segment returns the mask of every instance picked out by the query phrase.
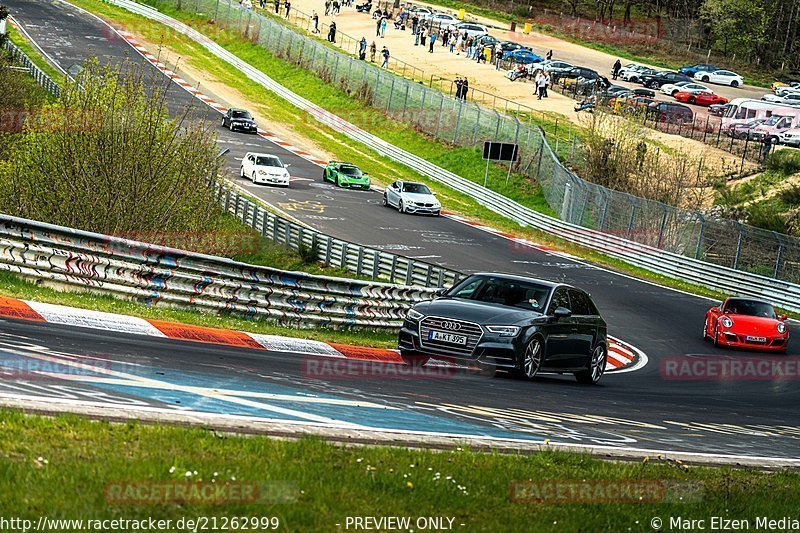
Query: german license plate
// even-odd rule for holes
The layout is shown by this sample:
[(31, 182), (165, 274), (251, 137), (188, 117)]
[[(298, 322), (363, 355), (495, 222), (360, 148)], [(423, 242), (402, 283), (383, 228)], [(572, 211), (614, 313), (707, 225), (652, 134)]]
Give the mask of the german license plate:
[(429, 340), (464, 345), (467, 343), (467, 337), (463, 335), (457, 335), (449, 333), (432, 330), (429, 333)]
[(747, 336), (746, 339), (748, 342), (752, 342), (765, 343), (767, 339), (765, 338), (767, 337), (753, 336)]

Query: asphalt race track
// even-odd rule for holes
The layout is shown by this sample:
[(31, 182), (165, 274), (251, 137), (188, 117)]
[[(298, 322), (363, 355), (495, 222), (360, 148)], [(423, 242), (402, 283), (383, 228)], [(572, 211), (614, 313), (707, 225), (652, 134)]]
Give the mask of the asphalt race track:
[[(393, 423), (396, 429), (480, 434), (578, 444), (605, 444), (647, 449), (800, 458), (800, 389), (795, 378), (725, 380), (705, 379), (688, 380), (668, 374), (671, 362), (697, 361), (700, 354), (733, 362), (762, 358), (797, 363), (799, 328), (792, 324), (790, 354), (776, 357), (717, 349), (700, 339), (703, 317), (711, 301), (619, 275), (540, 248), (524, 246), (449, 218), (415, 217), (382, 207), (379, 191), (345, 191), (321, 182), (321, 168), (260, 137), (219, 129), (221, 148), (229, 148), (228, 165), (243, 188), (297, 218), (331, 235), (464, 271), (500, 271), (520, 273), (577, 284), (591, 292), (609, 325), (609, 333), (641, 349), (649, 356), (649, 365), (632, 372), (606, 375), (599, 387), (579, 387), (572, 377), (542, 377), (531, 383), (500, 376), (491, 378), (463, 373), (443, 379), (387, 379), (383, 377), (326, 380), (304, 375), (300, 356), (122, 336), (83, 329), (10, 321), (1, 322), (3, 357), (31, 357), (31, 345), (66, 354), (67, 358), (97, 357), (130, 374), (150, 376), (162, 385), (144, 388), (125, 377), (114, 383), (52, 376), (34, 383), (11, 379), (0, 380), (0, 394), (46, 395), (49, 390), (98, 391), (148, 405), (249, 416), (309, 420), (309, 414), (323, 415), (339, 422), (357, 421), (367, 426)], [(60, 2), (7, 1), (11, 14), (52, 58), (66, 69), (96, 55), (102, 62), (145, 61), (129, 45), (98, 20)], [(290, 167), (294, 180), (289, 190), (254, 185), (238, 178), (239, 161), (247, 150), (277, 153)], [(242, 391), (332, 397), (351, 401), (333, 408), (314, 403), (291, 404), (291, 411), (220, 399), (203, 391), (222, 388)], [(173, 83), (168, 96), (173, 111), (199, 102)], [(399, 410), (394, 417), (366, 415), (364, 401)], [(220, 114), (208, 107), (197, 110), (218, 124)], [(179, 394), (170, 393), (170, 385), (190, 387)]]

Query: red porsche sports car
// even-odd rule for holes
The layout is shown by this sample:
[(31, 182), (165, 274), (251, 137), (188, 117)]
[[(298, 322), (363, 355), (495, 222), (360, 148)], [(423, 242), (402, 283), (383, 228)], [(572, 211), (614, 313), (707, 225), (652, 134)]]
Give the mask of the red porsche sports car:
[(728, 99), (707, 91), (701, 91), (696, 93), (690, 92), (685, 92), (681, 91), (676, 93), (673, 97), (677, 100), (684, 103), (694, 104), (704, 106), (709, 106), (717, 104), (724, 104), (728, 103)]
[(785, 315), (778, 316), (773, 306), (765, 302), (751, 299), (730, 297), (717, 307), (712, 307), (706, 314), (704, 330), (704, 338), (712, 340), (715, 345), (760, 350), (783, 352), (787, 351), (789, 334)]

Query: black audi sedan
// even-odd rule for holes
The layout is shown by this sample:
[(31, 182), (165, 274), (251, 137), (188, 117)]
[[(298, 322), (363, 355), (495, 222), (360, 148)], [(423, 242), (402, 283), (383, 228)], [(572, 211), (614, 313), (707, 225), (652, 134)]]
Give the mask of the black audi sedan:
[(478, 273), (465, 278), (448, 290), (442, 290), (435, 300), (418, 303), (408, 311), (399, 335), (399, 350), (406, 364), (422, 366), (434, 355), (509, 370), (530, 380), (540, 372), (555, 373), (572, 373), (580, 383), (596, 384), (604, 373), (607, 356), (607, 327), (591, 298), (585, 291), (571, 286), (521, 276), (490, 273)]

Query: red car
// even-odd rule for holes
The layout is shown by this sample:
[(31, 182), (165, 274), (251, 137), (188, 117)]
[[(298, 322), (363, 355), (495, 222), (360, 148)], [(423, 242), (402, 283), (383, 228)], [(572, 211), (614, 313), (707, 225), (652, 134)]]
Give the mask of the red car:
[(719, 104), (728, 104), (728, 99), (720, 96), (711, 92), (703, 91), (695, 92), (685, 92), (681, 91), (674, 94), (674, 98), (679, 101), (685, 103), (694, 104), (702, 106), (709, 106)]
[(773, 306), (765, 302), (751, 299), (729, 297), (720, 306), (711, 308), (706, 314), (704, 330), (704, 339), (711, 339), (716, 346), (738, 347), (747, 349), (773, 351), (785, 353), (788, 346), (788, 327), (786, 323), (786, 315), (777, 315)]

